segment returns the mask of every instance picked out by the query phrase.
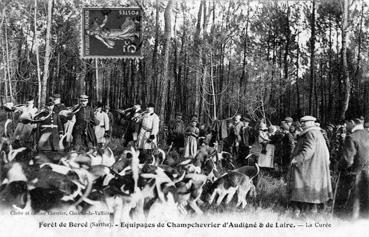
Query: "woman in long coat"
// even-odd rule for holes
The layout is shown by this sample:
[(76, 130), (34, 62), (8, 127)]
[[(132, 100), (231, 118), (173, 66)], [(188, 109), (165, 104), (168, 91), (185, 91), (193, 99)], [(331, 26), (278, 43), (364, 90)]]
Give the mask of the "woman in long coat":
[(101, 145), (102, 144), (106, 142), (104, 135), (109, 131), (109, 127), (110, 128), (108, 115), (102, 110), (103, 105), (100, 101), (98, 104), (97, 102), (97, 107), (95, 113), (95, 117), (99, 122), (94, 128), (97, 141), (97, 143)]
[(197, 123), (197, 119), (193, 118), (189, 127), (186, 128), (185, 135), (185, 152), (184, 157), (186, 158), (191, 157), (191, 158), (195, 157), (197, 150), (197, 141), (199, 134), (199, 128), (196, 127)]
[(299, 203), (300, 204), (323, 204), (332, 198), (332, 190), (330, 173), (329, 168), (329, 152), (326, 143), (319, 127), (316, 127), (314, 123), (316, 119), (311, 116), (306, 116), (300, 119), (304, 129), (301, 133), (298, 138), (297, 144), (293, 152), (291, 165), (289, 187), (290, 201)]

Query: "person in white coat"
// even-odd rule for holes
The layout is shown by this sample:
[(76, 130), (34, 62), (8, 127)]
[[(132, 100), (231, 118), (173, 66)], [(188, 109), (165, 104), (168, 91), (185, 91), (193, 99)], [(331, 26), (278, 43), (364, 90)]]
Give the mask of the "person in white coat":
[(151, 150), (156, 148), (157, 146), (157, 137), (159, 130), (159, 117), (154, 111), (155, 107), (153, 103), (149, 103), (147, 107), (147, 111), (146, 112), (142, 117), (140, 122), (141, 126), (140, 130), (138, 135), (137, 142), (138, 149), (145, 150)]
[(107, 113), (102, 110), (103, 105), (100, 101), (98, 104), (97, 102), (97, 107), (95, 111), (95, 118), (99, 121), (98, 125), (95, 126), (95, 133), (98, 145), (100, 145), (100, 146), (106, 143), (106, 139), (105, 138), (109, 133), (109, 129), (110, 127), (109, 122), (109, 118), (107, 114)]

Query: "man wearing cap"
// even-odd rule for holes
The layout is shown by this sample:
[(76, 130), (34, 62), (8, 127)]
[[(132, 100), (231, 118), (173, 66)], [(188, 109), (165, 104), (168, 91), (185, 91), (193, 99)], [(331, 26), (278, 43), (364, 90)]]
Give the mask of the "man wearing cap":
[(153, 103), (148, 103), (146, 113), (144, 114), (140, 120), (141, 127), (138, 135), (137, 142), (138, 148), (142, 150), (150, 150), (154, 149), (157, 145), (157, 137), (159, 130), (159, 119), (158, 115), (154, 113), (154, 107), (155, 107)]
[[(53, 109), (54, 112), (59, 115), (60, 111), (65, 110), (67, 109), (63, 102), (62, 104), (61, 102), (61, 98), (60, 94), (54, 94), (53, 97), (54, 108)], [(68, 129), (72, 126), (74, 126), (71, 124), (75, 122), (70, 120), (73, 118), (69, 117), (60, 116), (60, 119), (63, 126), (63, 133), (68, 133)], [(67, 136), (67, 140), (71, 140), (68, 138)]]
[(169, 123), (168, 130), (168, 145), (173, 144), (172, 146), (173, 150), (177, 150), (178, 153), (179, 151), (179, 149), (184, 147), (184, 141), (185, 125), (182, 119), (182, 113), (178, 112), (177, 111), (175, 120), (171, 120)]
[(88, 95), (80, 95), (80, 106), (79, 110), (75, 114), (75, 120), (76, 120), (74, 125), (72, 134), (73, 138), (73, 145), (75, 150), (78, 151), (82, 149), (87, 150), (96, 147), (97, 143), (95, 134), (94, 130), (94, 126), (98, 125), (100, 123), (95, 118), (93, 109), (87, 105), (88, 103)]
[(293, 119), (291, 117), (286, 117), (284, 120), (287, 124), (289, 128), (292, 124), (293, 122)]
[(66, 109), (66, 106), (62, 103), (61, 102), (61, 98), (60, 94), (54, 94), (53, 97), (54, 108), (53, 111), (58, 114), (61, 111)]
[(239, 148), (241, 153), (239, 158), (241, 158), (240, 164), (243, 165), (248, 165), (248, 160), (245, 160), (245, 156), (246, 158), (248, 154), (249, 156), (250, 149), (252, 145), (255, 141), (254, 132), (253, 128), (249, 126), (250, 120), (250, 119), (246, 117), (246, 118), (243, 119), (243, 123), (244, 125), (242, 128), (241, 135), (241, 139), (240, 146)]
[(33, 131), (36, 127), (36, 126), (32, 121), (36, 114), (38, 110), (34, 106), (34, 100), (35, 99), (31, 98), (27, 101), (27, 105), (19, 108), (17, 109), (22, 112), (21, 113), (17, 126), (14, 132), (14, 138), (16, 143), (21, 146), (25, 146), (31, 148), (32, 148), (34, 144)]
[[(332, 198), (332, 189), (329, 165), (329, 152), (324, 138), (319, 127), (315, 126), (316, 117), (308, 116), (301, 117), (301, 123), (303, 130), (298, 138), (297, 143), (292, 155), (291, 167), (289, 185), (289, 199), (291, 203), (300, 210), (317, 212), (318, 204), (324, 204)], [(319, 205), (320, 208), (323, 205)]]
[(47, 150), (48, 151), (55, 151), (60, 150), (59, 144), (59, 140), (61, 136), (63, 133), (63, 126), (59, 115), (54, 111), (55, 107), (54, 103), (51, 100), (46, 103), (47, 110), (45, 112), (44, 116), (40, 118), (41, 121), (39, 125), (40, 131), (41, 136), (38, 142), (38, 149), (43, 151)]
[(339, 180), (334, 209), (334, 213), (340, 216), (358, 218), (358, 217), (365, 218), (369, 218), (369, 193), (368, 189), (369, 185), (369, 134), (366, 130), (365, 132), (363, 124), (364, 122), (363, 118), (350, 118), (345, 121), (347, 129), (349, 133), (346, 137), (340, 159), (338, 163), (338, 167), (341, 175)]

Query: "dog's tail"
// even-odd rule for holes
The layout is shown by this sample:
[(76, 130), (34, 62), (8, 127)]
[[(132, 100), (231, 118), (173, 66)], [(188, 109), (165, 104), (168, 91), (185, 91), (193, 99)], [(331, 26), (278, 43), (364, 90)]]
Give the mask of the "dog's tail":
[(86, 170), (84, 169), (79, 169), (79, 171), (83, 177), (88, 183), (87, 184), (86, 190), (83, 194), (73, 205), (75, 206), (79, 205), (82, 201), (88, 201), (86, 202), (90, 203), (90, 200), (87, 198), (90, 194), (92, 190), (93, 180), (92, 174)]
[(257, 175), (258, 177), (259, 172), (260, 174), (260, 169), (258, 164), (257, 163), (253, 164), (255, 165), (256, 169), (257, 170), (255, 175), (252, 177), (251, 178), (252, 181)]
[(64, 143), (63, 145), (64, 140), (67, 136), (68, 134), (67, 133), (65, 134), (60, 138), (59, 143), (59, 148), (61, 151), (65, 150)]
[(166, 158), (166, 154), (163, 150), (159, 148), (158, 151), (158, 152), (162, 154), (162, 158), (159, 163), (160, 165), (164, 163), (162, 162), (164, 162)]
[(13, 121), (11, 119), (7, 119), (4, 125), (4, 137), (10, 137), (8, 133), (8, 125)]

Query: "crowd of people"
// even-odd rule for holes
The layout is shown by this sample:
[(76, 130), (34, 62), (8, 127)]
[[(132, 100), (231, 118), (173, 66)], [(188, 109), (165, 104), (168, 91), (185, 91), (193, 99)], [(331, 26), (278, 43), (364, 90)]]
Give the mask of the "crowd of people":
[[(265, 119), (258, 121), (252, 121), (238, 113), (232, 120), (216, 120), (209, 124), (200, 124), (197, 115), (192, 115), (186, 125), (182, 113), (176, 112), (174, 120), (170, 121), (166, 129), (167, 133), (166, 140), (169, 149), (176, 152), (186, 158), (194, 158), (201, 147), (206, 146), (213, 146), (219, 151), (225, 151), (231, 154), (230, 162), (234, 168), (250, 165), (252, 158), (263, 170), (277, 172), (288, 185), (288, 193), (290, 204), (299, 210), (310, 210), (314, 211), (333, 202), (334, 212), (340, 215), (364, 216), (368, 217), (369, 211), (369, 132), (364, 126), (364, 118), (348, 118), (343, 125), (337, 126), (329, 124), (324, 131), (315, 117), (306, 115), (295, 122), (291, 117), (286, 117), (277, 127)], [(61, 101), (60, 95), (56, 94), (46, 104), (45, 109), (39, 111), (35, 108), (33, 99), (27, 100), (27, 105), (20, 107), (14, 107), (7, 105), (9, 116), (14, 116), (14, 112), (20, 111), (17, 125), (12, 136), (13, 144), (39, 150), (56, 151), (64, 148), (64, 144), (75, 151), (88, 150), (106, 145), (112, 135), (116, 119), (108, 106), (98, 102), (94, 109), (88, 105), (88, 96), (82, 94), (77, 105), (67, 108)], [(149, 103), (144, 111), (139, 104), (125, 110), (116, 110), (126, 121), (122, 138), (123, 146), (133, 145), (143, 152), (151, 152), (158, 148), (159, 122), (159, 117), (155, 112), (155, 104)]]

